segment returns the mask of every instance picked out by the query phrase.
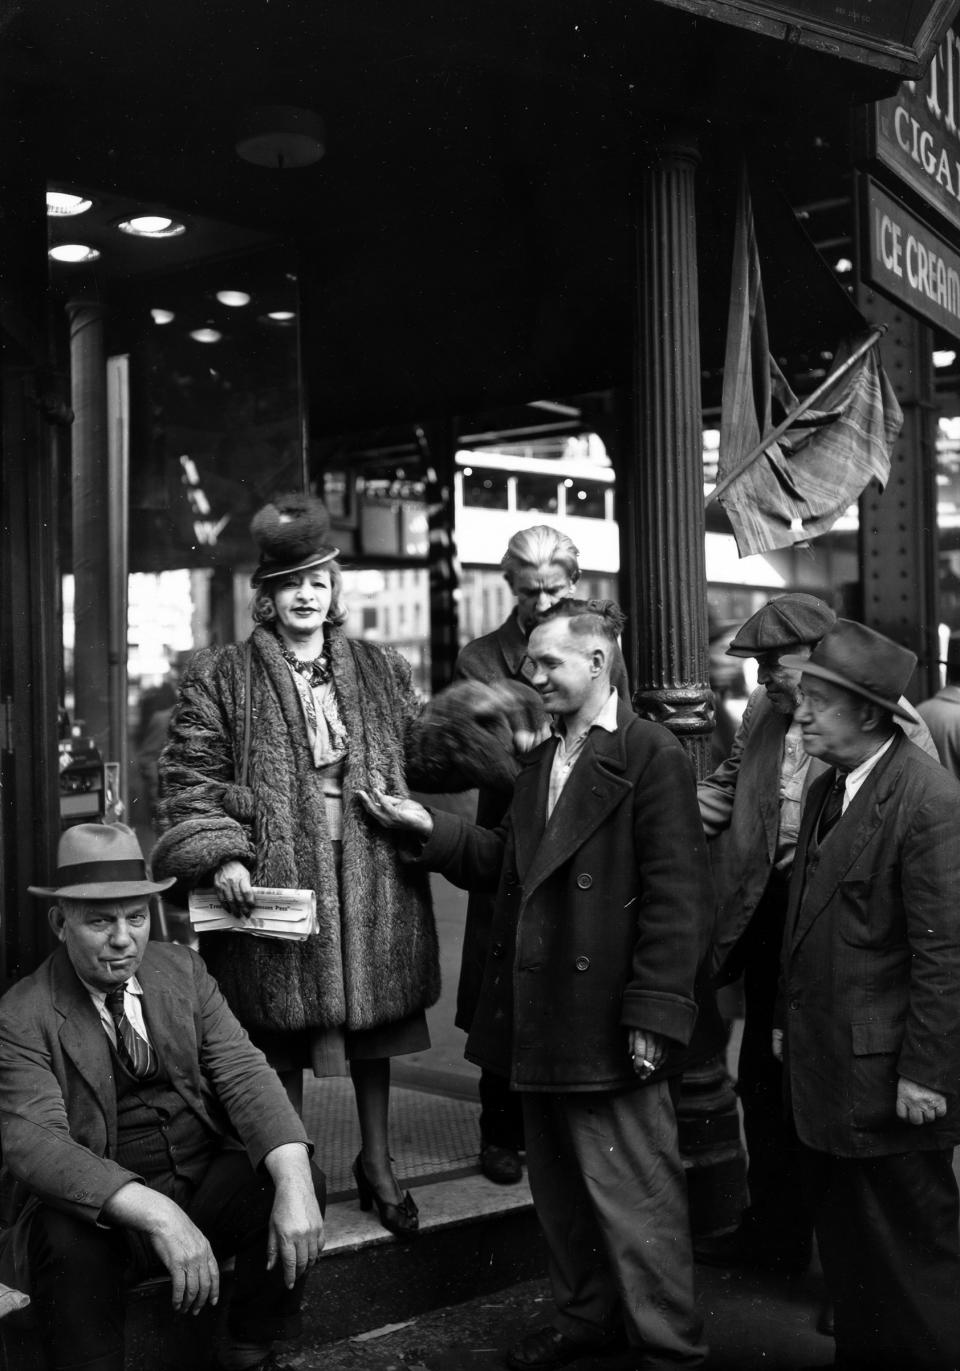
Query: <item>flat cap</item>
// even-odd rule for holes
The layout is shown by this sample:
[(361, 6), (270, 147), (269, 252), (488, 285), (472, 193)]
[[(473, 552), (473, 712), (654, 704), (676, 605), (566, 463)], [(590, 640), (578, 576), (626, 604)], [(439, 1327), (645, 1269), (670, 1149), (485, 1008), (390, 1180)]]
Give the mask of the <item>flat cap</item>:
[(771, 600), (742, 625), (727, 649), (727, 655), (746, 658), (801, 645), (816, 643), (837, 623), (837, 614), (824, 602), (816, 596), (803, 593), (792, 593)]

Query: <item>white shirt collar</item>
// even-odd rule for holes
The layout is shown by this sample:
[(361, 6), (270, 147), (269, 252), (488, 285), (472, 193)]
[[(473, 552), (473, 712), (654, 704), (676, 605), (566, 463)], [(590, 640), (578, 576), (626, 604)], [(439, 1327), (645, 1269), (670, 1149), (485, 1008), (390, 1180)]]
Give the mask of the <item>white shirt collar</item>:
[(892, 745), (896, 738), (895, 734), (890, 736), (879, 749), (847, 774), (845, 784), (843, 808), (845, 810), (881, 758)]
[[(619, 698), (616, 691), (612, 687), (610, 694), (603, 706), (593, 719), (575, 738), (582, 738), (594, 727), (599, 727), (610, 733), (615, 733), (618, 729), (617, 715)], [(577, 739), (568, 736), (565, 728), (559, 727), (563, 720), (554, 722), (552, 731), (565, 740), (568, 747)]]
[[(79, 978), (98, 1008), (105, 1006), (106, 992), (93, 986), (81, 978)], [(125, 984), (125, 990), (142, 998), (143, 990), (135, 974), (129, 978)]]

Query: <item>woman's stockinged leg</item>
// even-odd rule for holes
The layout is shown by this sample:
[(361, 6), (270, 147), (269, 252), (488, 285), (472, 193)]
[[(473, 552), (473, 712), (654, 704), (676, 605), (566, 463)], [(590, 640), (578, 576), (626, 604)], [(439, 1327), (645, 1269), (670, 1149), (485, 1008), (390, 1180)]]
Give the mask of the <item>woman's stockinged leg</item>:
[(390, 1058), (377, 1058), (368, 1060), (351, 1060), (350, 1065), (356, 1100), (361, 1139), (361, 1154), (364, 1173), (376, 1193), (384, 1200), (391, 1203), (399, 1203), (403, 1196), (393, 1171), (390, 1154), (389, 1127)]

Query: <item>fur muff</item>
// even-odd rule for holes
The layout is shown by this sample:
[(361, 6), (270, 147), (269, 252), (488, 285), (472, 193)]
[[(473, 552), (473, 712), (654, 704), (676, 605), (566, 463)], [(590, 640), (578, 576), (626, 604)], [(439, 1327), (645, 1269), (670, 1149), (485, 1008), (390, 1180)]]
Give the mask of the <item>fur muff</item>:
[[(400, 859), (394, 839), (368, 818), (356, 790), (378, 788), (403, 795), (409, 786), (440, 791), (467, 788), (491, 770), (491, 733), (463, 714), (443, 728), (423, 726), (408, 663), (393, 650), (347, 639), (339, 629), (329, 631), (330, 651), (337, 700), (349, 742), (343, 781), (343, 865), (338, 873), (328, 831), (321, 773), (314, 769), (300, 700), (273, 631), (259, 626), (248, 644), (201, 651), (191, 662), (171, 724), (171, 739), (160, 760), (162, 834), (151, 858), (154, 874), (174, 875), (189, 886), (208, 884), (220, 864), (234, 858), (249, 866), (255, 884), (314, 889), (321, 932), (301, 943), (282, 943), (244, 935), (212, 934), (204, 938), (203, 954), (240, 1020), (251, 1027), (287, 1030), (340, 1025), (357, 1030), (395, 1022), (436, 1002), (440, 986), (438, 950), (426, 872)], [(248, 790), (237, 785), (243, 757), (244, 653), (251, 651), (252, 717)]]

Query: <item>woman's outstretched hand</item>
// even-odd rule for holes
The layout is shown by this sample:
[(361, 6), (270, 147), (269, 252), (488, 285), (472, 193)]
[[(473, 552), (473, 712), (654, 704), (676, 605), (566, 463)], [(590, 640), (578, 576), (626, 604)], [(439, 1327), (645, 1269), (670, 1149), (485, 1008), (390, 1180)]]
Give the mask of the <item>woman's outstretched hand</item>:
[(433, 831), (433, 819), (428, 810), (412, 799), (390, 796), (380, 790), (374, 789), (371, 794), (359, 789), (357, 794), (370, 815), (385, 828), (402, 830), (414, 834), (423, 839), (429, 838)]

